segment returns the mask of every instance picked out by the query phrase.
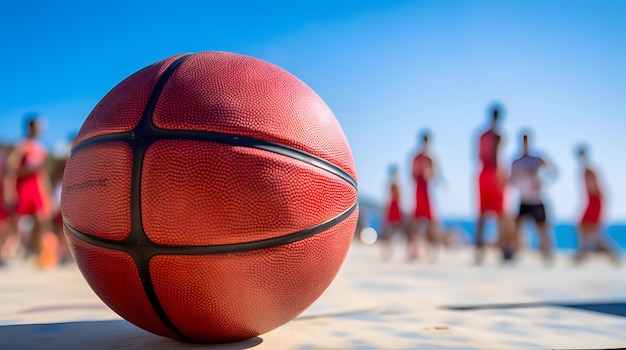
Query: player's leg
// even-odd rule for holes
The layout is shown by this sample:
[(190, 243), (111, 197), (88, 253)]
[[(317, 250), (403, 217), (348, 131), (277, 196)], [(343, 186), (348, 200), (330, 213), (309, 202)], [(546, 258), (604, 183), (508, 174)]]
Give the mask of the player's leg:
[(0, 222), (0, 265), (4, 264), (8, 258), (3, 252), (5, 248), (6, 243), (10, 236), (10, 233), (8, 229), (8, 221), (4, 217)]
[(58, 264), (58, 253), (59, 241), (57, 235), (52, 230), (52, 224), (48, 214), (42, 213), (35, 214), (36, 225), (36, 229), (32, 232), (36, 232), (39, 239), (39, 248), (38, 261), (40, 266), (45, 269), (50, 269), (55, 268)]
[(577, 263), (581, 263), (587, 258), (592, 240), (593, 236), (597, 231), (598, 228), (593, 224), (583, 222), (579, 224), (577, 228), (578, 238), (577, 251), (573, 260)]
[(513, 225), (513, 229), (509, 231), (505, 231), (501, 232), (502, 238), (500, 239), (501, 243), (502, 255), (503, 261), (510, 261), (514, 259), (516, 254), (521, 248), (520, 241), (521, 243), (522, 229), (526, 215), (528, 215), (527, 206), (521, 203), (518, 215), (515, 219)]
[(525, 219), (525, 215), (519, 215), (515, 220), (513, 229), (510, 233), (505, 235), (505, 237), (502, 252), (503, 256), (503, 260), (514, 260), (515, 256), (522, 248), (521, 244), (522, 240), (521, 238), (523, 234), (522, 230)]
[(381, 234), (381, 238), (380, 240), (382, 248), (382, 257), (385, 261), (391, 257), (392, 245), (392, 239), (394, 231), (392, 222), (385, 221)]
[(51, 210), (50, 199), (47, 195), (43, 185), (38, 181), (36, 185), (33, 185), (29, 195), (31, 208), (29, 208), (33, 214), (35, 225), (32, 234), (31, 240), (34, 247), (34, 252), (40, 267), (47, 269), (51, 269), (57, 266), (58, 262), (58, 247), (59, 241), (53, 230), (51, 215)]
[(16, 256), (22, 247), (22, 246), (17, 225), (17, 215), (10, 215), (6, 220), (3, 225), (2, 231), (3, 230), (2, 234), (4, 238), (3, 244), (0, 245), (0, 260), (5, 262), (11, 259)]
[(543, 258), (546, 263), (552, 262), (553, 258), (552, 245), (552, 241), (549, 232), (547, 222), (536, 223), (536, 228), (539, 235), (539, 247)]
[(597, 244), (598, 248), (608, 256), (611, 261), (617, 265), (619, 265), (621, 262), (620, 256), (618, 252), (618, 249), (614, 241), (610, 238), (606, 232), (601, 232), (599, 225), (598, 224), (597, 235)]
[(478, 217), (476, 225), (475, 238), (474, 244), (475, 244), (475, 264), (481, 264), (484, 259), (485, 251), (484, 253), (485, 248), (484, 229), (486, 219), (486, 215), (484, 213), (480, 213)]
[(535, 221), (536, 225), (537, 232), (539, 236), (539, 247), (543, 258), (546, 263), (551, 263), (553, 259), (552, 239), (549, 233), (548, 224), (544, 206), (545, 205), (541, 204), (533, 207), (533, 217)]
[(427, 221), (426, 228), (426, 240), (428, 248), (428, 255), (430, 261), (435, 261), (437, 256), (438, 250), (440, 245), (441, 237), (440, 227), (437, 221), (433, 219)]
[(419, 256), (419, 241), (422, 235), (423, 228), (424, 222), (423, 218), (414, 218), (411, 223), (408, 231), (407, 237), (408, 259), (411, 260), (416, 260)]

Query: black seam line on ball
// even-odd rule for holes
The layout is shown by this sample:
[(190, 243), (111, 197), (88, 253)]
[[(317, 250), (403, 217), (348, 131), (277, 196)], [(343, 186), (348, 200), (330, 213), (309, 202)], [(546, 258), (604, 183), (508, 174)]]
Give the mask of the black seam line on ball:
[[(147, 132), (143, 134), (143, 138), (150, 139), (154, 142), (161, 140), (182, 140), (205, 141), (258, 149), (286, 156), (309, 164), (324, 170), (337, 176), (348, 182), (352, 187), (357, 188), (356, 180), (346, 171), (332, 163), (324, 159), (304, 151), (277, 143), (262, 140), (250, 137), (223, 133), (197, 131), (191, 130), (167, 130), (158, 128), (152, 125)], [(126, 132), (96, 136), (85, 140), (76, 145), (73, 149), (71, 155), (89, 146), (102, 143), (120, 141), (129, 143), (136, 138), (131, 131)]]
[[(163, 89), (172, 74), (190, 55), (186, 55), (177, 59), (166, 68), (158, 79), (151, 92), (139, 122), (132, 130), (126, 141), (132, 149), (132, 165), (130, 195), (130, 209), (131, 229), (127, 239), (129, 246), (141, 247), (150, 245), (150, 241), (143, 228), (142, 216), (141, 183), (144, 154), (153, 141), (142, 136), (149, 133), (153, 112)], [(150, 257), (142, 248), (129, 252), (135, 262), (144, 291), (153, 310), (165, 326), (180, 338), (188, 342), (194, 341), (182, 332), (169, 317), (162, 305), (155, 289), (150, 271)]]
[(188, 130), (169, 130), (159, 129), (153, 130), (154, 135), (157, 140), (181, 140), (204, 141), (258, 149), (282, 155), (294, 159), (298, 160), (321, 169), (338, 177), (349, 183), (352, 187), (357, 188), (356, 180), (348, 173), (344, 170), (336, 165), (322, 158), (301, 150), (281, 144), (245, 136), (236, 135), (223, 133)]
[[(255, 250), (271, 248), (299, 241), (314, 236), (331, 228), (347, 219), (356, 209), (359, 206), (355, 203), (350, 208), (334, 218), (319, 225), (290, 234), (268, 239), (249, 242), (219, 245), (203, 246), (185, 246), (163, 245), (155, 244), (150, 241), (142, 245), (142, 249), (143, 259), (149, 259), (156, 255), (209, 255), (228, 254), (246, 252)], [(133, 249), (134, 243), (131, 239), (127, 239), (119, 241), (105, 239), (86, 234), (69, 225), (66, 221), (63, 221), (65, 228), (73, 235), (77, 238), (87, 243), (105, 248), (123, 251), (133, 256), (139, 254)]]

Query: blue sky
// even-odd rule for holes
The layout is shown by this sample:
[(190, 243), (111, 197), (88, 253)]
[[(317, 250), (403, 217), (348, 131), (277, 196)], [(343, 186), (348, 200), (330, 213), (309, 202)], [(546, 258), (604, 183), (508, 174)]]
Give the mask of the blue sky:
[[(48, 127), (43, 142), (51, 149), (70, 132), (77, 130), (93, 107), (115, 84), (146, 65), (178, 53), (220, 50), (255, 56), (283, 67), (312, 87), (334, 111), (353, 149), (362, 195), (383, 201), (386, 193), (386, 169), (392, 162), (400, 165), (404, 203), (410, 211), (413, 187), (409, 178), (409, 162), (415, 150), (419, 131), (427, 127), (433, 134), (433, 146), (444, 180), (433, 191), (439, 216), (473, 217), (476, 165), (473, 155), (476, 131), (486, 123), (489, 104), (499, 102), (506, 108), (502, 126), (505, 137), (503, 157), (508, 163), (518, 154), (519, 132), (525, 128), (533, 129), (533, 149), (547, 156), (557, 167), (560, 175), (547, 189), (546, 196), (556, 220), (570, 220), (579, 216), (581, 184), (573, 147), (581, 140), (589, 144), (592, 158), (609, 190), (607, 217), (612, 220), (626, 220), (626, 162), (623, 153), (626, 148), (626, 29), (626, 2), (622, 1), (319, 1), (230, 1), (110, 1), (101, 3), (32, 1), (6, 3), (0, 13), (3, 76), (0, 91), (0, 141), (14, 141), (20, 138), (20, 120), (27, 111), (38, 111), (47, 117)], [(509, 205), (513, 209), (516, 200), (512, 194)]]

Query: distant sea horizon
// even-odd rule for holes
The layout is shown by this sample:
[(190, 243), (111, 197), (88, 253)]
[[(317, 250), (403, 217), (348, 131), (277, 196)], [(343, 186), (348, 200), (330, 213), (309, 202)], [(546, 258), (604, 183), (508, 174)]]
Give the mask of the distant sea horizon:
[[(561, 250), (573, 250), (577, 248), (577, 235), (576, 224), (574, 220), (557, 220), (550, 224), (550, 229), (555, 248)], [(445, 217), (439, 219), (444, 230), (452, 230), (460, 236), (464, 244), (473, 244), (475, 235), (476, 218)], [(382, 229), (382, 206), (375, 201), (359, 199), (360, 212), (360, 224), (364, 227), (373, 227), (379, 234)], [(602, 234), (607, 236), (623, 253), (626, 251), (626, 222), (620, 221), (608, 222), (602, 226)], [(524, 227), (523, 232), (525, 240), (530, 248), (538, 248), (538, 239), (532, 222), (527, 222)], [(495, 220), (488, 220), (485, 227), (485, 235), (488, 242), (493, 242), (496, 237), (496, 225)]]
[[(559, 221), (549, 225), (549, 229), (552, 234), (552, 238), (555, 248), (562, 250), (576, 250), (578, 241), (576, 224), (565, 221)], [(442, 219), (442, 225), (444, 229), (452, 229), (459, 233), (462, 237), (464, 243), (470, 244), (474, 241), (475, 233), (476, 221), (467, 219)], [(601, 234), (606, 235), (616, 246), (622, 250), (626, 250), (626, 223), (611, 223), (603, 225)], [(538, 248), (538, 240), (535, 228), (531, 221), (524, 225), (523, 232), (526, 243), (532, 248)], [(493, 242), (496, 237), (496, 223), (492, 221), (486, 223), (485, 231), (487, 242)]]

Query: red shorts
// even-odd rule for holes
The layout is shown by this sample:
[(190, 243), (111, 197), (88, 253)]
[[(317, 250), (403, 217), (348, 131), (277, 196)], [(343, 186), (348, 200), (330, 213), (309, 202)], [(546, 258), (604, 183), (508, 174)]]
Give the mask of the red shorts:
[(17, 195), (18, 197), (16, 205), (16, 212), (20, 215), (33, 215), (35, 214), (50, 215), (50, 206), (49, 199), (46, 194), (43, 184), (39, 176), (32, 176), (18, 181), (17, 188)]
[(415, 207), (414, 218), (423, 218), (429, 220), (433, 220), (433, 216), (431, 210), (428, 192), (426, 188), (417, 187), (416, 194), (416, 202), (415, 200), (416, 205)]
[(396, 200), (392, 200), (389, 205), (387, 213), (387, 222), (390, 223), (397, 223), (401, 222), (401, 213), (398, 201)]
[(589, 195), (588, 200), (588, 204), (586, 209), (583, 215), (581, 220), (581, 224), (597, 224), (600, 222), (602, 203), (600, 196), (594, 195)]
[(503, 205), (504, 193), (503, 189), (497, 168), (483, 168), (479, 176), (479, 199), (480, 207), (479, 209), (481, 214), (493, 212), (499, 215), (503, 213)]

